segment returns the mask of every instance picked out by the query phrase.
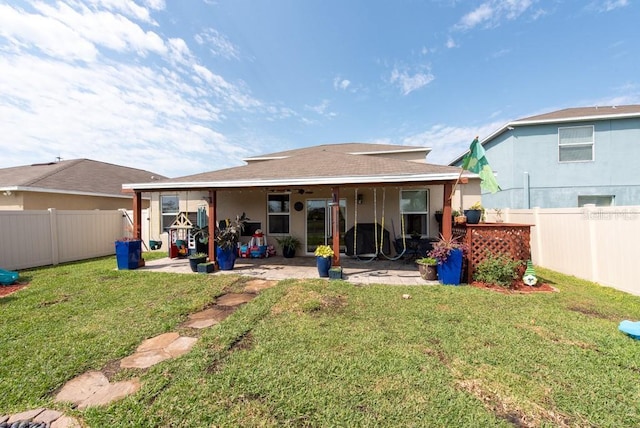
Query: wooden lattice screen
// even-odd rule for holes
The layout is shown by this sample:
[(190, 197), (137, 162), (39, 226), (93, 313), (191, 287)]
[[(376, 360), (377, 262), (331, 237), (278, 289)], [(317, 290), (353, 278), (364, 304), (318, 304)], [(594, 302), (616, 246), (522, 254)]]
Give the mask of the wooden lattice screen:
[[(468, 224), (465, 226), (456, 226), (453, 231), (453, 235), (462, 239), (466, 242), (470, 249), (468, 256), (466, 273), (465, 277), (467, 282), (472, 280), (475, 269), (485, 258), (488, 250), (495, 255), (502, 253), (509, 255), (512, 259), (525, 261), (529, 260), (531, 256), (530, 243), (530, 225), (503, 223), (481, 223), (479, 224)], [(518, 274), (522, 276), (526, 268), (525, 264), (520, 266)]]

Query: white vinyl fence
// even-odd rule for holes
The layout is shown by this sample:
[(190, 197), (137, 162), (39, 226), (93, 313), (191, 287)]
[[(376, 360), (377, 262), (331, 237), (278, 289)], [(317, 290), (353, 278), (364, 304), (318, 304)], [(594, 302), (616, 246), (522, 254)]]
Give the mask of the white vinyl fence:
[[(50, 209), (34, 211), (0, 211), (0, 269), (14, 270), (55, 264), (115, 254), (115, 240), (132, 236), (130, 221), (131, 214), (123, 210), (66, 211)], [(148, 228), (143, 227), (143, 240), (148, 232)], [(145, 209), (142, 216), (144, 220), (148, 217)], [(149, 222), (143, 221), (143, 225)]]
[[(502, 213), (502, 219), (509, 223), (532, 224), (531, 237), (532, 257), (534, 264), (560, 272), (596, 282), (640, 296), (640, 282), (636, 277), (635, 263), (639, 263), (635, 256), (634, 248), (640, 244), (640, 206), (625, 206), (623, 207), (599, 207), (544, 209), (537, 208), (525, 210), (505, 209)], [(496, 217), (494, 210), (487, 210), (487, 221), (495, 221)]]

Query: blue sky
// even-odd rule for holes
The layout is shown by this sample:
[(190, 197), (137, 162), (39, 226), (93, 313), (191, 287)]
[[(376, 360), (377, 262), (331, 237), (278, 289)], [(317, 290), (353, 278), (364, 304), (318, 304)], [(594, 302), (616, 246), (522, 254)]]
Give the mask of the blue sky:
[(640, 7), (635, 0), (479, 0), (384, 1), (374, 0), (156, 0), (0, 1), (0, 168), (63, 159), (87, 158), (145, 169), (173, 177), (241, 165), (244, 157), (319, 144), (347, 142), (383, 143), (432, 147), (428, 162), (446, 164), (466, 149), (477, 134), (482, 139), (510, 120), (569, 107), (640, 103)]

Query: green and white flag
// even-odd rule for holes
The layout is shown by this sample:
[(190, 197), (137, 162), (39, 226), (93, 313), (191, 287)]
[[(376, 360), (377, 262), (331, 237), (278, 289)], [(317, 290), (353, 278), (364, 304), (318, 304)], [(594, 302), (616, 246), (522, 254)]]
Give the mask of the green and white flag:
[(476, 137), (471, 144), (469, 151), (464, 157), (462, 163), (462, 169), (478, 174), (481, 179), (481, 188), (494, 193), (501, 189), (496, 180), (492, 170), (486, 158), (484, 149)]

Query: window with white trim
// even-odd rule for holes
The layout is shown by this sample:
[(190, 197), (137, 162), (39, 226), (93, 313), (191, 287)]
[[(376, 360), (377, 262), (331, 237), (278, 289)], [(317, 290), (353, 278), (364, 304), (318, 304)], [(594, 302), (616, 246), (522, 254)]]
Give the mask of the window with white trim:
[(588, 126), (566, 127), (558, 128), (559, 154), (559, 162), (569, 162), (594, 161), (594, 125)]
[(417, 234), (424, 235), (428, 235), (428, 208), (429, 195), (428, 190), (400, 190), (400, 210), (403, 217), (405, 230), (407, 235), (413, 235)]
[(169, 227), (173, 224), (179, 211), (179, 197), (176, 195), (161, 195), (161, 232), (167, 231)]
[(289, 234), (290, 218), (290, 195), (287, 193), (276, 193), (268, 195), (268, 234)]
[(614, 206), (614, 195), (578, 195), (578, 207), (584, 207), (585, 205), (606, 206)]

